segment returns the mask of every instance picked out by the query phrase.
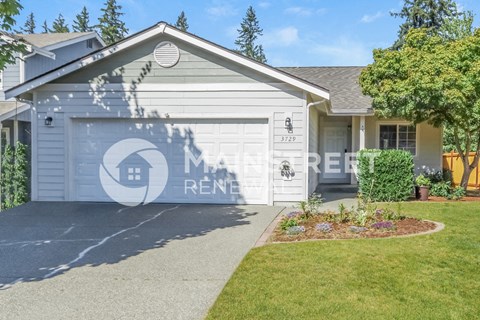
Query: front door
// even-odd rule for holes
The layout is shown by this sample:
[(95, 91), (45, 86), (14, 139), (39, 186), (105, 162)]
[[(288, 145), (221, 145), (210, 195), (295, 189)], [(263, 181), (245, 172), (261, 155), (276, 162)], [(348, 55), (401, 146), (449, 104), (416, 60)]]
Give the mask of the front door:
[(347, 174), (345, 168), (345, 155), (347, 151), (348, 139), (348, 132), (347, 127), (324, 127), (324, 152), (325, 152), (323, 160), (324, 165), (323, 176), (324, 179), (345, 180), (347, 179)]

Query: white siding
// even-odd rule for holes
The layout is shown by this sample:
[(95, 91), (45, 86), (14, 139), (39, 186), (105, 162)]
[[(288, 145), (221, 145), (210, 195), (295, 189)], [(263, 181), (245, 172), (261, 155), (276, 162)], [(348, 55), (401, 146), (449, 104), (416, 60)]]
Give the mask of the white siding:
[[(274, 152), (271, 167), (275, 189), (273, 201), (298, 201), (304, 198), (303, 142), (304, 118), (302, 93), (293, 91), (289, 92), (279, 90), (273, 87), (268, 91), (260, 90), (248, 92), (235, 91), (227, 92), (191, 92), (187, 91), (169, 92), (127, 92), (108, 93), (104, 97), (86, 92), (60, 92), (56, 90), (49, 91), (47, 87), (37, 92), (35, 115), (38, 124), (33, 127), (33, 136), (37, 138), (38, 158), (33, 160), (37, 165), (37, 179), (33, 186), (38, 192), (35, 200), (70, 200), (66, 192), (68, 188), (68, 169), (64, 164), (69, 162), (67, 149), (70, 141), (67, 125), (72, 117), (85, 118), (107, 117), (111, 118), (138, 117), (153, 118), (165, 113), (171, 114), (173, 120), (175, 115), (213, 117), (221, 115), (228, 117), (249, 117), (268, 118), (271, 126), (269, 137)], [(282, 160), (290, 160), (294, 165), (296, 174), (292, 181), (284, 181), (278, 169)], [(294, 133), (288, 134), (283, 121), (287, 113), (293, 114)], [(42, 122), (48, 112), (54, 112), (54, 127), (45, 127)], [(298, 139), (294, 142), (282, 142), (282, 137), (293, 135)]]
[[(422, 123), (417, 126), (418, 136), (417, 145), (417, 154), (414, 158), (415, 168), (417, 174), (423, 171), (424, 167), (437, 170), (442, 170), (442, 132), (440, 128), (436, 128), (426, 123)], [(378, 122), (384, 121), (386, 120), (379, 120), (375, 117), (366, 117), (366, 148), (371, 149), (378, 148), (378, 132)], [(354, 117), (352, 130), (354, 130), (354, 150), (357, 151), (359, 144), (359, 117)]]
[(19, 84), (20, 82), (20, 69), (18, 61), (16, 64), (12, 65), (7, 65), (5, 69), (3, 71), (3, 88), (0, 92), (0, 101), (4, 101), (5, 99), (4, 91), (5, 91)]

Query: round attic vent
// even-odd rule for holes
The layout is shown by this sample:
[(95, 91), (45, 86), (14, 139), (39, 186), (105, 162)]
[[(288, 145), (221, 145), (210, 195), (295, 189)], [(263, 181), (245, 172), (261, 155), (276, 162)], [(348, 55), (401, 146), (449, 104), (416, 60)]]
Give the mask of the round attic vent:
[(165, 41), (160, 43), (156, 46), (153, 54), (156, 61), (159, 65), (165, 68), (170, 68), (177, 64), (180, 58), (180, 53), (178, 47), (171, 42)]

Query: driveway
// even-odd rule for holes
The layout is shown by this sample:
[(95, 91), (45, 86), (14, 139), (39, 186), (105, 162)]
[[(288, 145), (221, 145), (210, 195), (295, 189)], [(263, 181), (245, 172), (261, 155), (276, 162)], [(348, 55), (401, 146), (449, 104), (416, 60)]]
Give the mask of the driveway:
[(128, 208), (115, 204), (34, 202), (0, 214), (0, 319), (202, 319), (245, 254), (250, 250), (267, 226), (283, 208), (260, 206), (168, 205), (154, 204), (140, 207)]

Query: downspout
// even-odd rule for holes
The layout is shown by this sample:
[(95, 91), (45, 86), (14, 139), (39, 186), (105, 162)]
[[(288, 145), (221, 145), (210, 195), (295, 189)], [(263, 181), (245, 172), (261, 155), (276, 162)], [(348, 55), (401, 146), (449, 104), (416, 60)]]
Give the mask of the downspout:
[[(305, 180), (304, 186), (305, 194), (304, 192), (305, 198), (306, 199), (308, 199), (309, 195), (309, 189), (308, 191), (309, 183), (309, 156), (308, 158), (309, 152), (309, 138), (310, 140), (309, 134), (310, 136), (309, 132), (310, 122), (309, 124), (310, 117), (309, 113), (310, 107), (319, 105), (325, 102), (326, 101), (316, 101), (318, 102), (313, 102), (306, 104), (305, 129), (305, 135), (306, 139), (305, 146), (306, 153), (304, 159), (304, 168), (305, 174), (304, 172)], [(304, 98), (306, 102), (307, 100), (307, 94), (305, 94)]]

